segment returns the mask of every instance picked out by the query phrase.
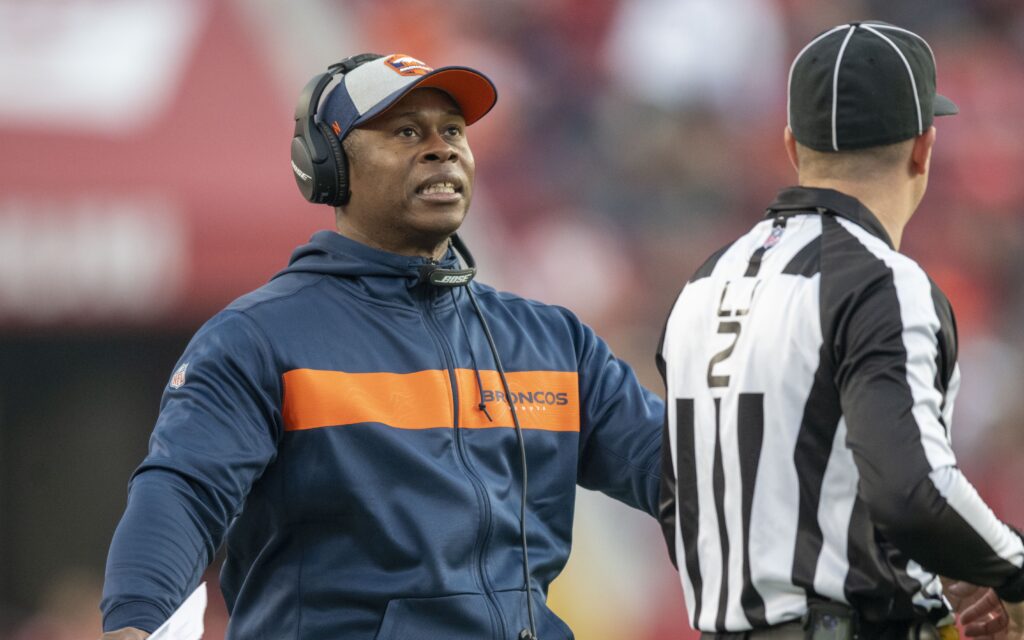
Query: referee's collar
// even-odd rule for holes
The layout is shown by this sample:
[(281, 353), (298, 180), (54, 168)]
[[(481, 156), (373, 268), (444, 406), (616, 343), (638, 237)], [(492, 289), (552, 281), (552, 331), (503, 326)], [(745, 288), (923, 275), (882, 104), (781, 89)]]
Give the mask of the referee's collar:
[(780, 190), (775, 200), (767, 209), (766, 217), (773, 217), (779, 212), (816, 212), (823, 215), (826, 211), (854, 222), (887, 243), (890, 248), (895, 248), (887, 232), (874, 214), (857, 199), (853, 197), (832, 189), (795, 186)]

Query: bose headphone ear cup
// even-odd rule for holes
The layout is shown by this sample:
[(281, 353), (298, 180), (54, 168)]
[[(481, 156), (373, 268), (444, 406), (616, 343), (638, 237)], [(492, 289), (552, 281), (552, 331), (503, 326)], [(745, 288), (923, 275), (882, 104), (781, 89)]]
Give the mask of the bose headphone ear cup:
[(347, 160), (340, 141), (332, 129), (324, 123), (318, 122), (316, 116), (321, 96), (334, 77), (342, 76), (365, 63), (383, 57), (379, 54), (365, 53), (350, 57), (329, 66), (327, 71), (312, 78), (304, 87), (296, 107), (294, 133), (291, 145), (291, 168), (297, 186), (305, 199), (312, 203), (338, 206), (346, 204), (350, 198), (349, 181)]
[(317, 192), (317, 171), (306, 138), (302, 136), (297, 136), (292, 139), (291, 148), (291, 162), (293, 177), (302, 195), (307, 201), (316, 203), (318, 199)]
[[(293, 177), (304, 198), (310, 203), (334, 205), (339, 196), (339, 172), (337, 166), (340, 145), (330, 129), (311, 120), (308, 134), (294, 136), (291, 145), (291, 161)], [(316, 161), (316, 157), (321, 157), (320, 162)]]
[(325, 163), (323, 169), (326, 174), (329, 164), (333, 175), (331, 179), (335, 187), (332, 192), (332, 196), (324, 200), (324, 204), (336, 206), (347, 204), (350, 196), (347, 161), (341, 143), (330, 127), (324, 123), (317, 123), (318, 128), (331, 151), (334, 162)]

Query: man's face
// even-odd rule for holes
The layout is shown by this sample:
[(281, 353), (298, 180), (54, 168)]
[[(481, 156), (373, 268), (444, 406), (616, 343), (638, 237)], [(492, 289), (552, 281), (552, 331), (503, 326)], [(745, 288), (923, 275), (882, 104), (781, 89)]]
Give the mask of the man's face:
[(439, 257), (449, 236), (457, 230), (465, 217), (470, 203), (474, 176), (474, 160), (465, 135), (465, 122), (457, 105), (446, 93), (435, 89), (418, 89), (405, 96), (384, 113), (349, 134), (345, 146), (349, 162), (351, 199), (337, 219), (338, 230), (349, 237), (394, 253)]

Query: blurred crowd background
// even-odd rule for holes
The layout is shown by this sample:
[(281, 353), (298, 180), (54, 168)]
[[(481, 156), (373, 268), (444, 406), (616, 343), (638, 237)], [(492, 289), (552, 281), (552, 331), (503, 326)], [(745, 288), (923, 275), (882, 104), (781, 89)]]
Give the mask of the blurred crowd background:
[[(787, 70), (792, 57), (813, 35), (846, 20), (875, 18), (916, 30), (929, 40), (938, 59), (938, 89), (961, 105), (960, 117), (941, 119), (929, 193), (904, 237), (904, 250), (922, 264), (950, 297), (958, 314), (963, 382), (953, 432), (961, 465), (999, 515), (1024, 526), (1024, 238), (1024, 3), (1012, 0), (434, 0), (0, 0), (0, 639), (83, 640), (99, 636), (98, 604), (107, 545), (125, 502), (127, 477), (142, 458), (170, 367), (203, 320), (286, 265), (290, 250), (333, 221), (331, 209), (307, 204), (294, 187), (288, 159), (295, 101), (306, 80), (340, 58), (364, 51), (408, 53), (432, 65), (465, 64), (487, 72), (500, 89), (498, 105), (468, 132), (477, 162), (478, 186), (464, 235), (478, 260), (483, 280), (526, 296), (568, 306), (598, 330), (653, 390), (664, 393), (653, 362), (661, 326), (681, 285), (705, 256), (754, 223), (779, 188), (795, 181), (782, 147)], [(648, 640), (697, 637), (687, 627), (681, 592), (655, 521), (599, 495), (581, 491), (570, 566), (551, 589), (550, 600), (582, 640)], [(207, 638), (222, 638), (226, 620), (213, 569)]]

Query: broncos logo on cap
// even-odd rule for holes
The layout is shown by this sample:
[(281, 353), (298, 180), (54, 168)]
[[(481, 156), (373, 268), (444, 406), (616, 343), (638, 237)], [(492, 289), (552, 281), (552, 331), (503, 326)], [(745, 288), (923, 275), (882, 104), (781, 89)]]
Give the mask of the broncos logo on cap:
[(405, 54), (393, 54), (385, 59), (385, 64), (392, 69), (401, 75), (406, 76), (425, 75), (434, 69), (421, 61)]

